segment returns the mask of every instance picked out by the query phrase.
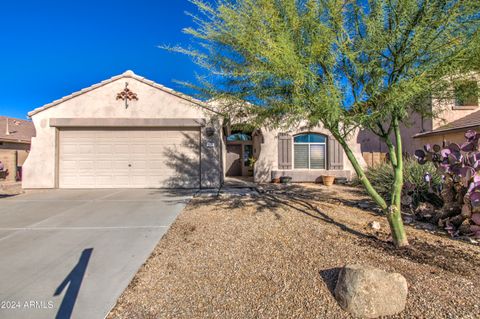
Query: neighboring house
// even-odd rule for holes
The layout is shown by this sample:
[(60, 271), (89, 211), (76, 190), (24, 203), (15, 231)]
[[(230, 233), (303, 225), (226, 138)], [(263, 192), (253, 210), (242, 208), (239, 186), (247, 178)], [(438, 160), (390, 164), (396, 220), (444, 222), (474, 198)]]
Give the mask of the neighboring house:
[(8, 174), (6, 177), (6, 181), (14, 181), (21, 178), (21, 169), (28, 155), (30, 148), (31, 139), (35, 134), (35, 129), (33, 124), (31, 121), (12, 118), (4, 116), (0, 116), (0, 160), (4, 165), (6, 170), (8, 170)]
[[(433, 101), (433, 105), (442, 111), (437, 118), (432, 120), (431, 129), (419, 132), (413, 136), (413, 144), (416, 149), (420, 149), (426, 144), (437, 144), (442, 145), (442, 143), (448, 144), (453, 142), (461, 144), (466, 141), (464, 135), (467, 130), (477, 130), (480, 134), (480, 113), (478, 89), (479, 81), (466, 81), (462, 85), (470, 87), (462, 97), (458, 97), (451, 101)], [(455, 87), (464, 91), (466, 88)]]
[[(478, 90), (478, 79), (474, 77), (467, 80), (463, 80), (456, 85), (452, 89), (454, 93), (450, 99), (440, 99), (432, 98), (425, 106), (429, 112), (437, 113), (435, 117), (423, 117), (418, 113), (413, 113), (408, 120), (408, 126), (402, 125), (401, 129), (404, 154), (413, 155), (416, 149), (422, 149), (425, 144), (438, 144), (455, 142), (460, 143), (464, 142), (464, 133), (470, 129), (480, 129), (480, 112)], [(384, 153), (388, 152), (386, 145), (381, 141), (379, 137), (368, 131), (364, 130), (359, 133), (358, 137), (358, 141), (361, 145), (361, 152), (379, 152)]]
[[(255, 181), (268, 182), (274, 177), (285, 175), (293, 177), (294, 181), (313, 181), (326, 174), (349, 178), (353, 177), (353, 170), (338, 144), (324, 129), (297, 129), (290, 132), (282, 132), (260, 128), (249, 131), (236, 130), (228, 126), (225, 119), (210, 105), (183, 94), (179, 93), (128, 71), (119, 75), (48, 104), (29, 113), (37, 130), (37, 135), (32, 141), (32, 149), (24, 168), (23, 188), (134, 188), (219, 187), (223, 182), (225, 176), (254, 176)], [(360, 147), (353, 136), (351, 144), (358, 157), (361, 158)], [(252, 158), (255, 163), (252, 168)]]

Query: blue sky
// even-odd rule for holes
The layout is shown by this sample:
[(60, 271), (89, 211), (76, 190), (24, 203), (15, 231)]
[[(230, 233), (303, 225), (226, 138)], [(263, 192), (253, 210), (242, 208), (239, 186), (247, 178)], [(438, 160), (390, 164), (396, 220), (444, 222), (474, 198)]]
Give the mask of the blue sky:
[(181, 33), (182, 28), (193, 25), (190, 18), (183, 13), (187, 11), (193, 11), (194, 7), (186, 0), (166, 0), (104, 1), (100, 0), (66, 1), (16, 0), (18, 1), (3, 1), (0, 10), (0, 100), (0, 114), (20, 118), (26, 118), (28, 112), (35, 108), (129, 69), (140, 75), (175, 89), (188, 93), (185, 89), (171, 80), (192, 80), (197, 69), (188, 57), (168, 52), (156, 47), (162, 44), (188, 44), (189, 38)]

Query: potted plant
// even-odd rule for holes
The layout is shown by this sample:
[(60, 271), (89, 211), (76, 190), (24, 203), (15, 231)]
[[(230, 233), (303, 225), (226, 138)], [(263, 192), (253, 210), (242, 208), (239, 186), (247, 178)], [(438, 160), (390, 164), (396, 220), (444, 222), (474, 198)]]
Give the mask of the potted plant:
[(248, 174), (249, 176), (253, 176), (254, 172), (254, 167), (257, 160), (252, 156), (247, 159)]
[(291, 182), (292, 178), (292, 177), (287, 176), (283, 176), (281, 177), (280, 178), (280, 183), (285, 184), (287, 184)]
[(329, 186), (333, 185), (335, 180), (335, 176), (329, 175), (323, 175), (322, 177), (322, 181), (325, 186)]

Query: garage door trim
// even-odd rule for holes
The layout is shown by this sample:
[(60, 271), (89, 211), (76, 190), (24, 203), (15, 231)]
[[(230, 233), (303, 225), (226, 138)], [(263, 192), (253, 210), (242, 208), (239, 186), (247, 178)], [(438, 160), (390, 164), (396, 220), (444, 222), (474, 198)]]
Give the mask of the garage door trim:
[(120, 128), (125, 127), (146, 128), (159, 127), (157, 128), (182, 127), (202, 127), (206, 125), (206, 120), (197, 118), (164, 118), (160, 119), (144, 118), (51, 118), (49, 122), (50, 126), (60, 128), (64, 127), (75, 128), (81, 128), (85, 127), (94, 128)]

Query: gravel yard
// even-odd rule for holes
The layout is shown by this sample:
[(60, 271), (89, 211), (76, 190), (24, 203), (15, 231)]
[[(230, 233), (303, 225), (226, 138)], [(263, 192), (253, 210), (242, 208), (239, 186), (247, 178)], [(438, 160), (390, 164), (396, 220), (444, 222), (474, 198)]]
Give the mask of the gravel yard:
[[(178, 218), (123, 294), (108, 318), (330, 318), (351, 318), (337, 304), (332, 293), (340, 267), (347, 263), (366, 264), (386, 270), (398, 272), (405, 276), (410, 286), (406, 310), (396, 318), (480, 318), (480, 267), (479, 246), (451, 239), (443, 235), (434, 234), (408, 226), (411, 245), (408, 249), (396, 250), (388, 241), (388, 226), (385, 218), (372, 211), (358, 208), (358, 203), (365, 203), (369, 200), (356, 188), (335, 185), (328, 188), (321, 185), (292, 185), (287, 188), (269, 184), (267, 191), (255, 197), (195, 198)], [(371, 221), (380, 221), (381, 229), (377, 232), (368, 226)]]

